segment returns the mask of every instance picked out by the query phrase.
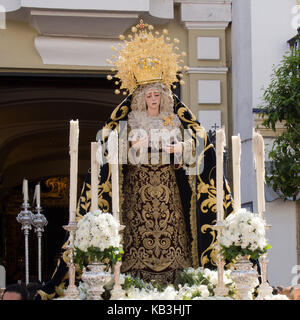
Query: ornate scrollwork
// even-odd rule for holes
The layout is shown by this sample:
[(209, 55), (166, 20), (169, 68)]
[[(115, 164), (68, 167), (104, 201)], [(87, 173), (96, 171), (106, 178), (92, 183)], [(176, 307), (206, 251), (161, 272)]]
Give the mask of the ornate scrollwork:
[(46, 192), (43, 193), (43, 197), (48, 198), (62, 198), (68, 195), (69, 178), (67, 177), (51, 177), (53, 178), (48, 178), (45, 182), (45, 186), (48, 188), (50, 188), (50, 191)]
[[(216, 233), (214, 229), (213, 230), (212, 225), (211, 225), (206, 224), (201, 227), (201, 231), (203, 234), (207, 232), (207, 230), (210, 230), (209, 234), (211, 235), (212, 239), (210, 244), (202, 253), (200, 258), (201, 264), (201, 266), (205, 266), (206, 264), (210, 262), (211, 264), (216, 266), (216, 262), (215, 258), (216, 258), (214, 254), (212, 254), (213, 251), (213, 249), (216, 243)], [(209, 251), (211, 251), (210, 255), (209, 252)]]
[(182, 208), (180, 204), (180, 197), (177, 189), (175, 173), (171, 165), (146, 165), (142, 166), (132, 166), (129, 174), (125, 178), (125, 199), (122, 221), (127, 226), (124, 232), (125, 245), (124, 249), (125, 253), (122, 265), (122, 272), (129, 272), (134, 274), (138, 269), (153, 274), (155, 279), (161, 278), (161, 272), (170, 271), (190, 266), (191, 264), (188, 246), (188, 242)]

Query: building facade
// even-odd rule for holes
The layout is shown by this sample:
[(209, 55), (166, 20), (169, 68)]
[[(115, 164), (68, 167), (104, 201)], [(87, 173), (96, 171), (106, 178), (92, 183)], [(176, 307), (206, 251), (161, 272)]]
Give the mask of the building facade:
[[(228, 158), (227, 171), (229, 182), (231, 181), (231, 136), (240, 133), (242, 140), (242, 205), (256, 211), (256, 193), (252, 151), (252, 129), (255, 124), (253, 110), (259, 102), (260, 86), (267, 82), (271, 64), (277, 62), (294, 30), (290, 27), (290, 9), (297, 4), (295, 0), (282, 1), (285, 5), (274, 4), (267, 0), (160, 0), (104, 1), (94, 0), (78, 1), (1, 0), (0, 20), (0, 76), (1, 80), (0, 91), (0, 185), (2, 242), (0, 256), (7, 268), (8, 277), (15, 281), (22, 276), (21, 262), (23, 238), (15, 219), (22, 201), (21, 194), (21, 182), (25, 176), (31, 183), (31, 192), (36, 181), (42, 181), (42, 200), (50, 222), (63, 225), (68, 217), (66, 212), (69, 168), (68, 147), (68, 120), (79, 119), (80, 127), (79, 174), (82, 180), (89, 166), (90, 144), (114, 107), (121, 101), (122, 97), (113, 94), (113, 86), (105, 79), (111, 68), (105, 61), (113, 55), (111, 47), (119, 42), (119, 34), (127, 35), (132, 25), (141, 19), (154, 25), (156, 30), (168, 29), (170, 36), (178, 38), (180, 50), (187, 53), (185, 64), (190, 67), (184, 77), (185, 84), (180, 89), (180, 98), (194, 113), (207, 131), (224, 126), (227, 139)], [(277, 285), (288, 285), (291, 280), (291, 267), (297, 264), (297, 237), (296, 204), (291, 202), (287, 205), (277, 198), (274, 210), (274, 202), (268, 203), (266, 216), (272, 226), (269, 232), (272, 249), (269, 268), (270, 281)], [(54, 229), (49, 222), (44, 245), (51, 253), (50, 261), (55, 260), (57, 243), (52, 241)], [(287, 222), (284, 228), (287, 237), (284, 246), (289, 248), (288, 253), (277, 240), (283, 221)], [(52, 271), (47, 269), (45, 273), (46, 279)], [(285, 277), (279, 275), (277, 268), (281, 269)], [(284, 11), (287, 19), (279, 18)], [(268, 52), (269, 56), (265, 64), (265, 56)]]

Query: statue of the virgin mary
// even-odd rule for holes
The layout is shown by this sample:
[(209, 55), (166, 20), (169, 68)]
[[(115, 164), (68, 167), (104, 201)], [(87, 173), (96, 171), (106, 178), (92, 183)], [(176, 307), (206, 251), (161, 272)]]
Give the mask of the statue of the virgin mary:
[[(124, 143), (126, 159), (119, 164), (120, 223), (125, 226), (123, 237), (124, 255), (122, 259), (121, 272), (148, 281), (155, 280), (162, 284), (174, 282), (178, 271), (188, 267), (201, 267), (216, 268), (216, 260), (214, 246), (216, 242), (216, 231), (212, 228), (216, 221), (216, 159), (215, 150), (203, 128), (192, 113), (170, 90), (185, 69), (179, 66), (178, 59), (186, 53), (176, 54), (165, 29), (161, 35), (152, 34), (153, 27), (142, 22), (132, 28), (133, 34), (126, 41), (124, 36), (119, 36), (124, 42), (114, 63), (117, 72), (114, 76), (120, 86), (117, 93), (123, 90), (127, 96), (114, 110), (104, 126), (99, 142), (103, 151), (103, 157), (107, 157), (107, 151), (103, 147), (108, 140), (108, 130), (117, 130), (119, 135), (127, 138)], [(67, 287), (67, 250), (63, 248), (61, 257), (52, 278), (39, 292), (41, 299), (48, 299), (57, 296), (58, 288)], [(104, 161), (100, 170), (98, 192), (98, 206), (104, 212), (112, 212), (111, 173), (109, 161)], [(77, 220), (90, 211), (91, 201), (90, 194), (91, 176), (88, 172), (81, 193), (77, 210)], [(230, 189), (224, 177), (224, 188), (223, 214), (225, 218), (233, 209)]]

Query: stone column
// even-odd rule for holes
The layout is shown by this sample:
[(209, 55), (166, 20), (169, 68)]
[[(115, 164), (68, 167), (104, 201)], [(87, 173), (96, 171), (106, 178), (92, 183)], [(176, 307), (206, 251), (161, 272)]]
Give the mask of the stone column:
[(189, 69), (188, 73), (189, 95), (189, 105), (193, 112), (207, 131), (216, 129), (224, 126), (227, 139), (227, 146), (230, 139), (227, 138), (231, 136), (231, 119), (230, 102), (231, 98), (230, 53), (230, 35), (231, 11), (231, 1), (225, 1), (221, 3), (200, 3), (195, 1), (194, 3), (181, 3), (180, 19), (188, 32), (188, 63)]
[(233, 113), (233, 135), (240, 133), (242, 146), (241, 159), (241, 187), (241, 203), (253, 203), (253, 210), (257, 212), (256, 187), (255, 173), (253, 163), (252, 140), (252, 131), (254, 124), (253, 116), (252, 93), (252, 59), (251, 26), (251, 0), (246, 0), (242, 1), (232, 0), (232, 90), (233, 94), (232, 103)]

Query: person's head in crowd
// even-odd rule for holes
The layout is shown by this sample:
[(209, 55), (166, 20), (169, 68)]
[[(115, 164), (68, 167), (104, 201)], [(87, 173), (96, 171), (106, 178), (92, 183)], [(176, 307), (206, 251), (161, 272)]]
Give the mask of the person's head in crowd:
[(10, 284), (12, 285), (8, 285), (5, 289), (2, 298), (2, 300), (28, 300), (29, 298), (29, 293), (27, 289), (23, 286), (20, 284)]
[(29, 300), (34, 300), (35, 296), (36, 295), (38, 290), (42, 288), (43, 284), (39, 281), (34, 281), (36, 282), (29, 282), (29, 283), (26, 287), (29, 292)]

